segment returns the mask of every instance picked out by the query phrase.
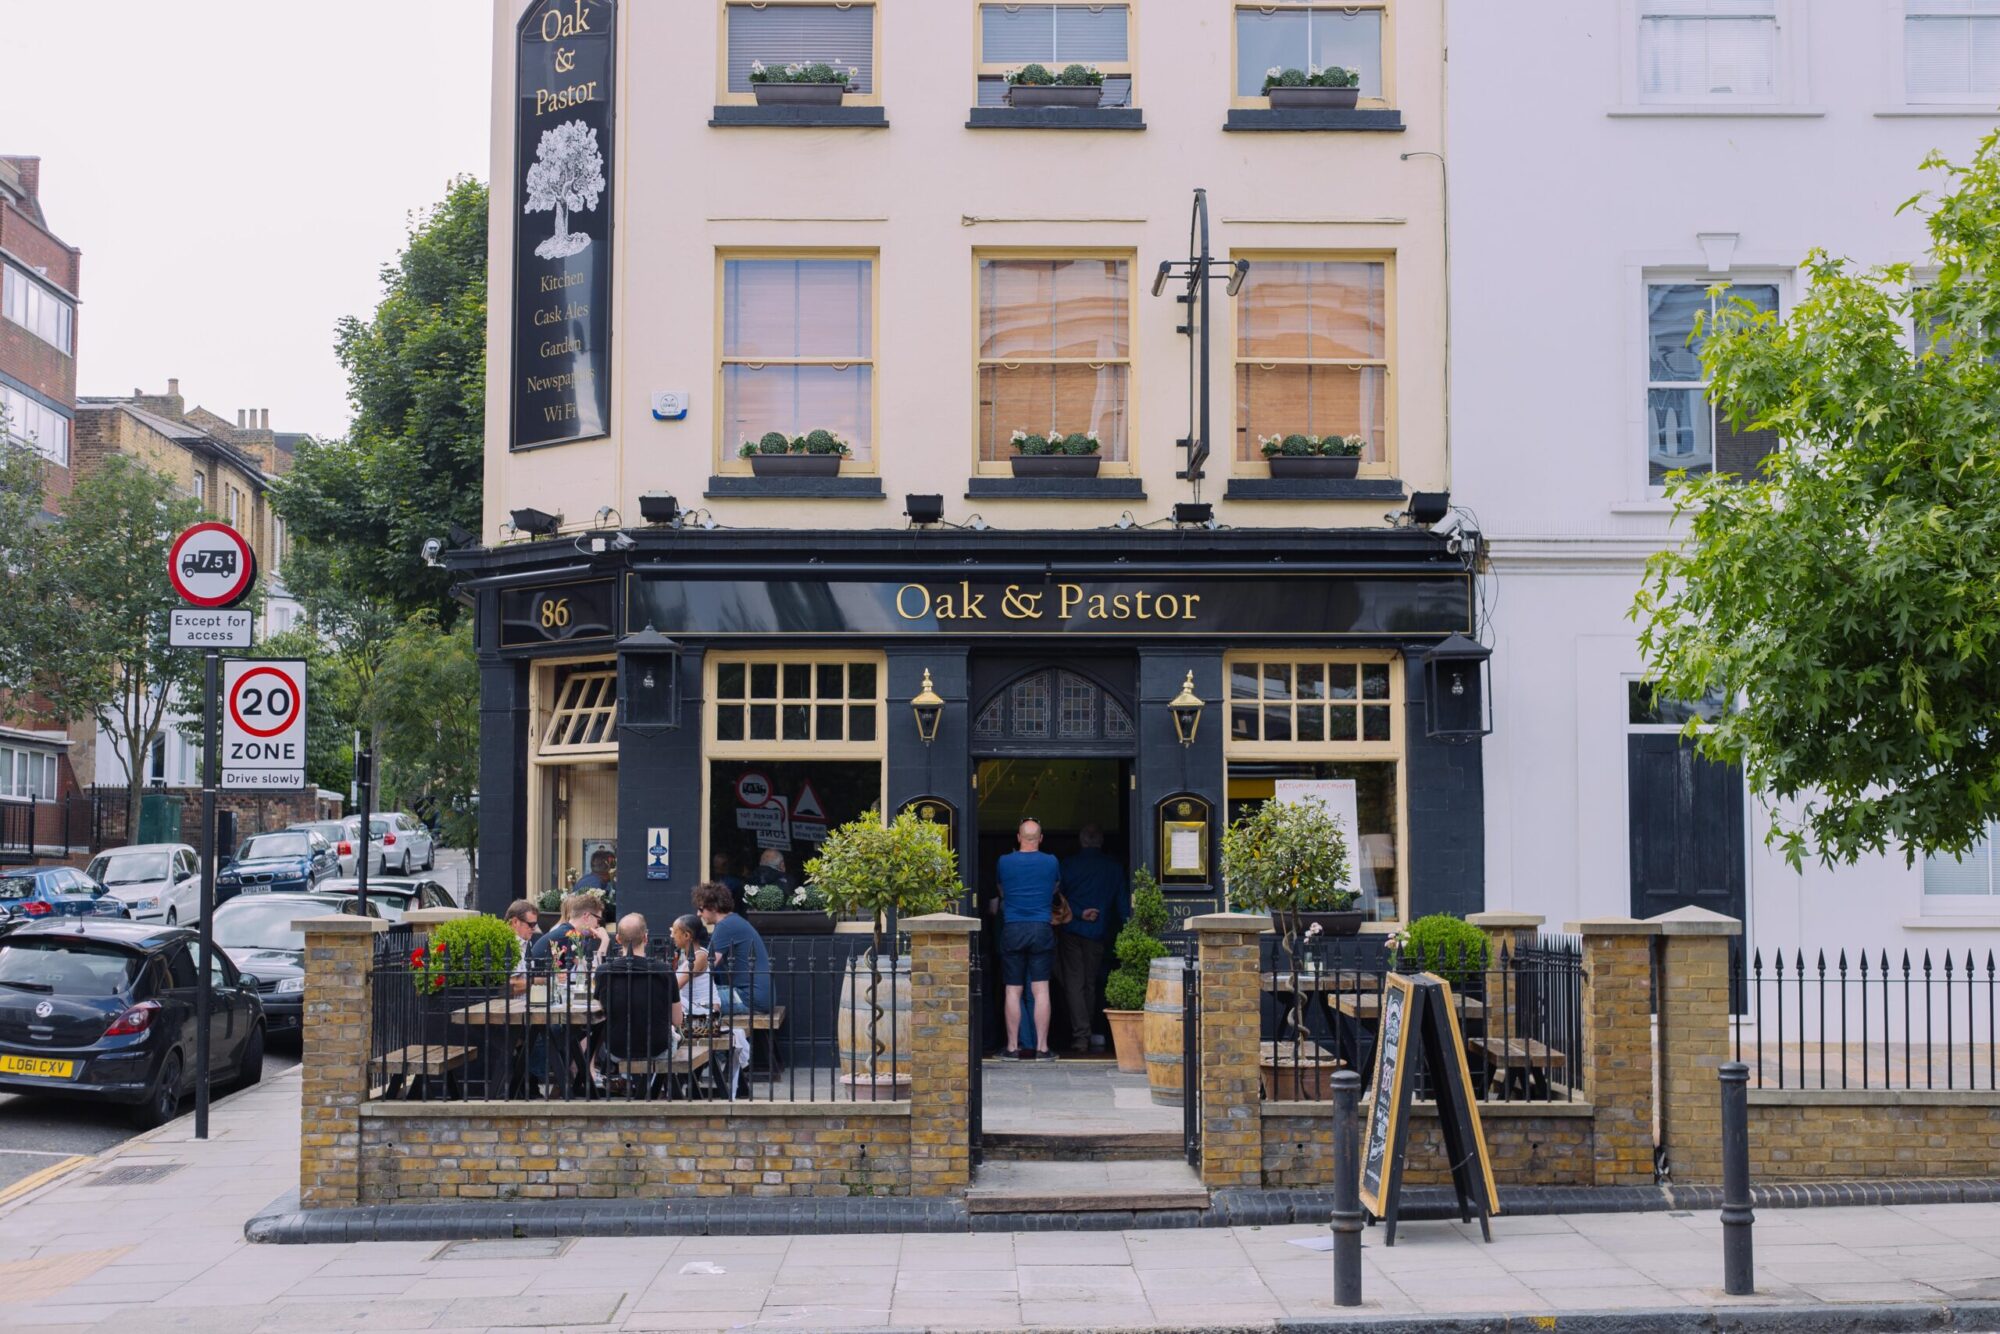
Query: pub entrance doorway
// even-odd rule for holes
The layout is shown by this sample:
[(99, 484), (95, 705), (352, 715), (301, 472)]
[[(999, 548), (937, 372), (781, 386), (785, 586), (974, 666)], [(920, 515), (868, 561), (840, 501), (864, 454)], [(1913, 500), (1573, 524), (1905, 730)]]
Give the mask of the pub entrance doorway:
[[(997, 952), (999, 933), (997, 865), (1000, 857), (1015, 850), (1018, 824), (1031, 817), (1043, 827), (1043, 850), (1061, 859), (1079, 852), (1081, 831), (1090, 826), (1101, 832), (1103, 852), (1130, 873), (1135, 732), (1128, 703), (1093, 677), (1071, 668), (1041, 666), (1024, 671), (994, 689), (974, 712), (972, 751), (975, 815), (972, 835), (961, 855), (961, 872), (974, 893), (986, 948), (983, 1044), (988, 1053), (1006, 1049), (1002, 968)], [(1090, 984), (1092, 1034), (1107, 1040), (1100, 1052), (1109, 1059), (1108, 1035), (1102, 1016), (1102, 984), (1112, 960), (1108, 937), (1097, 976)], [(1052, 987), (1051, 1046), (1067, 1050), (1074, 1028), (1059, 985)], [(1033, 1045), (1033, 1025), (1024, 1022)]]

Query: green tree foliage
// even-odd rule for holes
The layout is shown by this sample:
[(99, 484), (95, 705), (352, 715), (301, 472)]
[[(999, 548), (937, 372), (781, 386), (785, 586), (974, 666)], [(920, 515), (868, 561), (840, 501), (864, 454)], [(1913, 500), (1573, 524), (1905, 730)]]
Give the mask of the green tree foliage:
[(202, 517), (198, 503), (180, 493), (169, 480), (126, 456), (112, 455), (77, 481), (64, 503), (64, 519), (50, 530), (50, 551), (56, 582), (49, 592), (62, 623), (60, 651), (41, 655), (31, 682), (63, 720), (91, 716), (112, 742), (128, 787), (127, 828), (137, 829), (138, 782), (146, 752), (176, 696), (184, 704), (197, 698), (201, 655), (168, 647), (168, 611), (179, 604), (165, 573), (173, 536)]
[(867, 918), (873, 923), (876, 958), (880, 955), (887, 914), (918, 915), (942, 911), (961, 891), (955, 853), (947, 844), (941, 827), (907, 810), (886, 826), (878, 811), (872, 811), (831, 831), (805, 869), (806, 876), (824, 894), (833, 912)]
[(382, 272), (385, 294), (371, 319), (344, 318), (338, 327), (337, 352), (347, 372), (354, 416), (345, 439), (302, 442), (290, 472), (273, 487), (274, 503), (290, 528), (296, 548), (320, 548), (318, 579), (328, 601), (346, 605), (373, 599), (404, 615), (430, 609), (447, 629), (462, 609), (449, 595), (451, 575), (424, 565), (419, 551), (425, 538), (445, 536), (454, 525), (475, 533), (481, 529), (487, 291), (487, 188), (476, 180), (456, 180), (442, 202), (415, 220), (405, 249)]
[(479, 759), (479, 678), (468, 624), (441, 631), (434, 615), (426, 611), (411, 618), (390, 640), (361, 708), (376, 734), (382, 791), (401, 807), (436, 806), (442, 843), (474, 852), (478, 831), (474, 795), (477, 791)]
[(1936, 279), (1920, 284), (1907, 264), (1862, 270), (1817, 250), (1806, 261), (1812, 287), (1785, 319), (1734, 304), (1697, 330), (1716, 401), (1737, 427), (1774, 431), (1782, 442), (1754, 478), (1676, 477), (1668, 490), (1690, 529), (1684, 546), (1655, 556), (1633, 610), (1652, 677), (1666, 693), (1687, 699), (1718, 689), (1741, 704), (1697, 736), (1707, 755), (1741, 763), (1754, 788), (1779, 800), (1769, 838), (1797, 867), (1810, 852), (1829, 864), (1895, 848), (1912, 861), (1925, 850), (1962, 853), (2000, 813), (2000, 361), (2000, 135), (1987, 137), (1968, 166), (1927, 160), (1946, 188), (1903, 205), (1924, 210)]
[(308, 687), (306, 694), (306, 755), (307, 781), (320, 789), (346, 794), (352, 775), (352, 730), (347, 720), (353, 715), (342, 710), (342, 672), (337, 657), (309, 624), (302, 624), (261, 641), (253, 651), (256, 656), (300, 660), (306, 664)]
[(5, 613), (0, 615), (0, 691), (27, 687), (35, 669), (60, 642), (61, 606), (52, 593), (56, 571), (47, 537), (51, 519), (45, 512), (45, 460), (31, 449), (7, 442), (5, 410), (0, 408), (0, 570), (6, 573)]

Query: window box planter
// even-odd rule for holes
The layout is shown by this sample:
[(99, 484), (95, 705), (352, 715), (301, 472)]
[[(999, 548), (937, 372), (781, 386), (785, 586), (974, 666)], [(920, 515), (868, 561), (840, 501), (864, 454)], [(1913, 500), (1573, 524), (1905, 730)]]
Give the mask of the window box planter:
[(1049, 108), (1094, 109), (1101, 105), (1103, 90), (1102, 85), (1088, 86), (1062, 85), (1036, 85), (1014, 84), (1007, 89), (1008, 105), (1018, 108)]
[(761, 477), (793, 478), (812, 477), (830, 477), (838, 474), (842, 460), (838, 454), (753, 454), (749, 458), (753, 475)]
[(835, 83), (758, 82), (751, 85), (759, 107), (815, 107), (840, 106), (848, 85)]
[[(1303, 479), (1351, 479), (1357, 476), (1361, 459), (1357, 456), (1292, 456), (1276, 455), (1267, 460), (1272, 478)], [(1301, 90), (1306, 91), (1340, 91), (1336, 90)]]
[(1101, 459), (1099, 455), (1017, 455), (1011, 458), (1012, 474), (1018, 478), (1093, 478), (1098, 475)]
[(832, 935), (834, 930), (834, 918), (823, 910), (768, 910), (745, 909), (745, 918), (763, 937), (777, 936)]
[(1272, 110), (1341, 110), (1356, 108), (1358, 101), (1358, 88), (1333, 88), (1320, 86), (1298, 87), (1281, 87), (1272, 87), (1266, 95)]
[(1359, 910), (1334, 910), (1313, 911), (1309, 910), (1298, 913), (1301, 930), (1306, 930), (1315, 925), (1319, 926), (1324, 936), (1356, 936), (1367, 914)]

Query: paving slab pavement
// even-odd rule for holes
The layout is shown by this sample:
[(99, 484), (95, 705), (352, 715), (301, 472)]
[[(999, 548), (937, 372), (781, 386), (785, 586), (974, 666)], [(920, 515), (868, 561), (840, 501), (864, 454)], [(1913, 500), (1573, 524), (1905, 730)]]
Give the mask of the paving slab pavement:
[[(1787, 1328), (1943, 1328), (2000, 1328), (2000, 1306), (1949, 1314), (1949, 1303), (2000, 1299), (2000, 1203), (1760, 1211), (1756, 1232), (1760, 1292), (1752, 1299), (1722, 1297), (1719, 1218), (1702, 1212), (1498, 1218), (1492, 1245), (1461, 1222), (1405, 1222), (1392, 1249), (1373, 1228), (1364, 1236), (1364, 1306), (1356, 1313), (1332, 1305), (1330, 1255), (1298, 1244), (1326, 1237), (1320, 1226), (1074, 1232), (732, 1237), (597, 1237), (257, 1246), (244, 1241), (243, 1222), (295, 1186), (298, 1082), (292, 1073), (215, 1105), (212, 1138), (197, 1142), (184, 1118), (0, 1207), (0, 1330), (129, 1333), (273, 1334), (375, 1330), (1143, 1329), (1312, 1329), (1358, 1317), (1387, 1328), (1520, 1329), (1555, 1316), (1561, 1329), (1691, 1328), (1723, 1309), (1739, 1320), (1791, 1319)], [(147, 1182), (103, 1184), (108, 1168), (146, 1164), (172, 1169)]]

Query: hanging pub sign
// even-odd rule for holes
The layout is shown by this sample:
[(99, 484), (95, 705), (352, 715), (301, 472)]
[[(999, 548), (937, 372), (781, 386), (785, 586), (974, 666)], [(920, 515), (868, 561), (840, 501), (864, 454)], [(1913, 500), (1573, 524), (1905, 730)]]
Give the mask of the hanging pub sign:
[(512, 392), (512, 448), (523, 449), (602, 437), (609, 432), (612, 191), (616, 0), (535, 0), (517, 26), (516, 165), (513, 182), (514, 258)]

